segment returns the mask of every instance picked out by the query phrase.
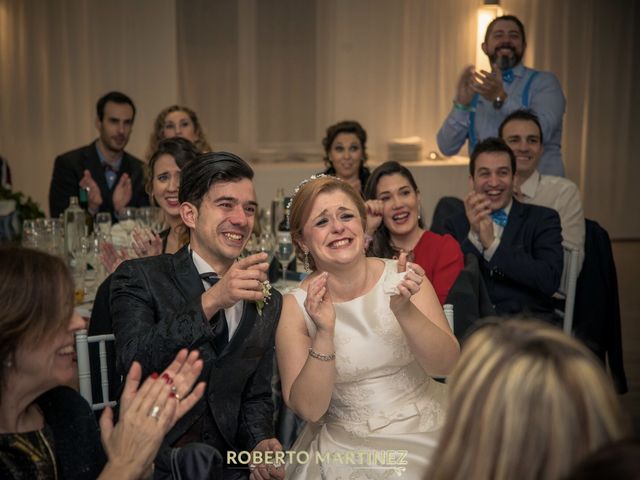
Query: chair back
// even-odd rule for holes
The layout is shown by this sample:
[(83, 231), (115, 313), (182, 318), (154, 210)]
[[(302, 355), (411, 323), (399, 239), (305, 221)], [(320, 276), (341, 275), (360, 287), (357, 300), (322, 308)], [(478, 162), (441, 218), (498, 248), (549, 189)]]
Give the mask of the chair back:
[(442, 234), (449, 233), (445, 228), (445, 220), (450, 217), (464, 211), (464, 201), (456, 197), (451, 197), (445, 196), (439, 200), (433, 212), (431, 224), (429, 230), (435, 233)]
[(575, 301), (575, 297), (577, 282), (579, 271), (580, 251), (576, 249), (571, 249), (564, 247), (564, 264), (560, 286), (558, 293), (562, 294), (565, 298), (564, 310), (556, 310), (556, 313), (563, 318), (563, 329), (565, 333), (572, 334), (573, 328), (573, 316)]
[(449, 325), (452, 332), (454, 331), (454, 308), (453, 304), (444, 304), (443, 307), (444, 313)]
[[(87, 330), (79, 330), (75, 335), (80, 393), (87, 401), (91, 406), (93, 410), (100, 410), (108, 406), (114, 406), (118, 402), (109, 399), (109, 380), (107, 362), (107, 353), (106, 342), (114, 341), (114, 334), (88, 336)], [(99, 353), (99, 372), (102, 397), (103, 402), (93, 403), (92, 387), (91, 366), (89, 351), (89, 344), (98, 343)]]

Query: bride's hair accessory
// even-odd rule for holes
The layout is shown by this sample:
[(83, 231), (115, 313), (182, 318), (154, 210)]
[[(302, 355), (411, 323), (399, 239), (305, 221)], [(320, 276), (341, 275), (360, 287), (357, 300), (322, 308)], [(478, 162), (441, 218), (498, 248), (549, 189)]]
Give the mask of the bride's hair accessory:
[(325, 177), (330, 178), (343, 181), (342, 180), (332, 175), (322, 173), (320, 174), (312, 174), (309, 178), (302, 180), (294, 190), (287, 207), (290, 210), (294, 200), (299, 191), (303, 186), (311, 181)]

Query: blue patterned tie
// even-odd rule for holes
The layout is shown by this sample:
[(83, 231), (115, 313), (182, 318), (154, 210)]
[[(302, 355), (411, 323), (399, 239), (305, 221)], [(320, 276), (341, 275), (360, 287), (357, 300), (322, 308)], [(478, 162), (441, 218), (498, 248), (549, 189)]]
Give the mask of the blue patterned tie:
[[(213, 332), (215, 335), (213, 342), (217, 353), (220, 354), (228, 343), (229, 331), (224, 309), (220, 309), (214, 316), (212, 320), (215, 320), (213, 324)], [(200, 278), (211, 286), (215, 285), (220, 279), (214, 272), (200, 274)]]
[(492, 212), (491, 215), (493, 222), (500, 226), (504, 228), (506, 225), (508, 220), (508, 216), (506, 212), (502, 209), (498, 209), (498, 210)]
[(514, 75), (513, 70), (510, 68), (502, 72), (503, 83), (504, 82), (508, 84), (512, 83), (514, 79)]

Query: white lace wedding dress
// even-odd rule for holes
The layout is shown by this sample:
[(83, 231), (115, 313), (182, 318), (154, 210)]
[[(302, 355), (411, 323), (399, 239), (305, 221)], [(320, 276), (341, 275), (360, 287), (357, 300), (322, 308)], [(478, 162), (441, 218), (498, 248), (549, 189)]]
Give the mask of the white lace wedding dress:
[[(335, 304), (336, 316), (335, 339), (337, 376), (329, 409), (318, 424), (307, 424), (292, 448), (297, 453), (293, 462), (287, 464), (286, 479), (423, 479), (438, 439), (439, 430), (444, 422), (446, 399), (446, 386), (431, 379), (423, 370), (412, 355), (400, 326), (389, 306), (390, 295), (384, 292), (383, 283), (397, 271), (397, 261), (386, 259), (384, 272), (373, 289), (364, 295), (351, 301)], [(316, 332), (315, 325), (304, 310), (305, 291), (299, 288), (292, 292), (304, 314), (307, 327), (312, 338)]]

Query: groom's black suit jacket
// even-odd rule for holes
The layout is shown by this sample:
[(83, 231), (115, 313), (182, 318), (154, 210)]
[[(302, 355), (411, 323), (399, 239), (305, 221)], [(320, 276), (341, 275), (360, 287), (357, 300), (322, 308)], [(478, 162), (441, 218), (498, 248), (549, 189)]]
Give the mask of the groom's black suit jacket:
[[(111, 307), (116, 344), (117, 368), (122, 375), (126, 373), (135, 359), (142, 365), (143, 378), (154, 372), (162, 372), (170, 363), (181, 348), (198, 349), (205, 365), (200, 379), (207, 382), (206, 392), (200, 402), (177, 423), (167, 436), (164, 444), (171, 445), (205, 415), (208, 408), (225, 441), (233, 450), (251, 450), (260, 441), (274, 436), (273, 423), (272, 380), (275, 332), (283, 298), (274, 288), (270, 299), (259, 316), (254, 302), (245, 302), (239, 326), (222, 352), (218, 354), (213, 345), (213, 328), (202, 309), (200, 298), (205, 289), (186, 245), (174, 255), (163, 255), (126, 261), (114, 272), (111, 284)], [(201, 441), (208, 443), (208, 432), (203, 431)]]

